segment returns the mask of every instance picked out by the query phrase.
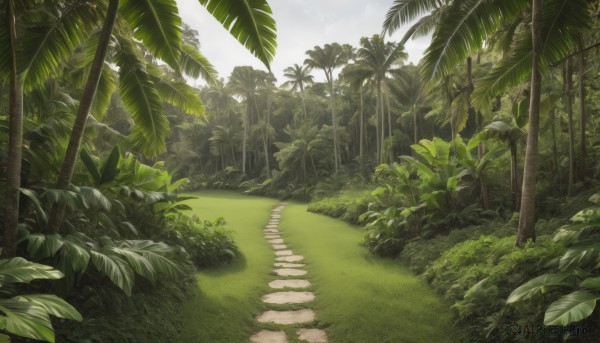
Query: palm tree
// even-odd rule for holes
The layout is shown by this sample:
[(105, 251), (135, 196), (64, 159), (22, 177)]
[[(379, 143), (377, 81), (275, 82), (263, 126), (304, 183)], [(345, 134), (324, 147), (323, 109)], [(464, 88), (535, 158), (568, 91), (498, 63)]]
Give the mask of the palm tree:
[(332, 120), (334, 153), (334, 169), (337, 174), (338, 170), (338, 167), (340, 163), (339, 159), (336, 108), (333, 71), (344, 64), (347, 60), (341, 45), (337, 43), (330, 44), (325, 44), (324, 47), (316, 46), (311, 50), (309, 50), (305, 53), (309, 56), (303, 63), (310, 69), (320, 69), (324, 72), (330, 93), (331, 119)]
[(417, 144), (419, 140), (418, 135), (418, 120), (417, 113), (421, 110), (425, 96), (425, 91), (421, 81), (419, 78), (418, 71), (416, 66), (408, 65), (410, 66), (404, 66), (398, 70), (392, 82), (389, 82), (390, 89), (392, 93), (400, 102), (409, 107), (413, 122), (413, 144)]
[[(378, 161), (383, 162), (385, 133), (385, 121), (383, 95), (383, 87), (387, 88), (386, 80), (388, 75), (398, 67), (407, 56), (403, 45), (391, 42), (385, 43), (383, 38), (379, 35), (375, 35), (371, 38), (364, 37), (360, 39), (361, 48), (357, 50), (358, 61), (357, 66), (365, 75), (374, 80), (377, 87), (377, 99), (381, 134), (379, 135), (380, 141), (380, 145)], [(388, 110), (388, 136), (391, 137), (391, 115)]]
[(307, 119), (307, 114), (304, 93), (304, 89), (305, 85), (309, 85), (313, 83), (313, 77), (310, 73), (310, 69), (304, 66), (300, 66), (297, 64), (292, 65), (294, 66), (288, 67), (284, 70), (284, 77), (288, 78), (289, 80), (283, 83), (282, 86), (287, 87), (291, 87), (292, 91), (300, 90), (300, 95), (304, 118)]
[[(94, 58), (83, 94), (56, 187), (62, 190), (68, 186), (72, 177), (87, 117), (96, 92), (99, 79), (105, 64), (104, 62), (118, 14), (122, 13), (124, 21), (131, 27), (118, 27), (118, 45), (120, 49), (115, 57), (117, 63), (120, 67), (121, 94), (125, 104), (139, 124), (139, 130), (134, 129), (130, 138), (130, 143), (141, 147), (146, 143), (163, 142), (168, 132), (168, 123), (162, 114), (162, 105), (151, 80), (145, 71), (142, 56), (131, 40), (131, 36), (141, 41), (154, 57), (161, 59), (178, 72), (205, 76), (211, 74), (211, 69), (206, 60), (193, 49), (186, 48), (181, 41), (181, 20), (178, 15), (177, 2), (173, 0), (163, 2), (143, 1), (130, 1), (119, 7), (119, 0), (110, 0)], [(235, 3), (212, 0), (200, 0), (210, 13), (242, 43), (264, 63), (268, 66), (276, 47), (275, 23), (271, 15), (271, 10), (265, 0), (253, 1), (244, 0)], [(64, 211), (59, 209), (51, 216), (50, 227), (53, 231), (58, 231)]]
[(258, 106), (256, 93), (259, 87), (266, 82), (263, 72), (256, 70), (249, 66), (236, 66), (232, 72), (229, 79), (229, 86), (234, 93), (244, 98), (246, 105), (246, 109), (242, 118), (243, 133), (242, 150), (242, 172), (245, 176), (246, 170), (248, 136), (249, 126), (250, 128), (251, 113), (254, 111), (257, 116), (259, 115), (258, 110)]

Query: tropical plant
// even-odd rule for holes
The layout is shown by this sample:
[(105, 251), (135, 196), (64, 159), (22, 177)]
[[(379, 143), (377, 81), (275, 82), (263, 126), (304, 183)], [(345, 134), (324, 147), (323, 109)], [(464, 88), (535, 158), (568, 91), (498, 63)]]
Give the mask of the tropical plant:
[[(65, 277), (61, 272), (49, 266), (31, 262), (19, 257), (14, 258), (0, 260), (0, 283), (3, 289), (3, 295), (0, 299), (0, 309), (2, 313), (0, 323), (0, 330), (15, 335), (48, 342), (54, 342), (55, 338), (50, 315), (62, 318), (79, 321), (83, 319), (80, 313), (72, 306), (62, 299), (54, 295), (46, 294), (16, 295), (13, 286), (17, 283), (28, 283), (34, 280), (55, 280)], [(0, 333), (0, 339), (4, 342), (10, 342), (10, 337)]]
[[(559, 260), (555, 271), (538, 276), (530, 280), (513, 290), (506, 301), (510, 304), (534, 299), (541, 294), (549, 293), (555, 296), (563, 294), (546, 308), (544, 319), (544, 325), (559, 325), (564, 326), (572, 323), (581, 321), (591, 316), (600, 297), (600, 278), (596, 267), (600, 259), (600, 247), (597, 242), (600, 235), (600, 207), (596, 206), (582, 210), (571, 218), (572, 224), (562, 227), (555, 236), (554, 241), (558, 244), (565, 244), (566, 250)], [(596, 194), (588, 199), (596, 204), (600, 204), (600, 194)], [(571, 293), (565, 294), (566, 290)]]

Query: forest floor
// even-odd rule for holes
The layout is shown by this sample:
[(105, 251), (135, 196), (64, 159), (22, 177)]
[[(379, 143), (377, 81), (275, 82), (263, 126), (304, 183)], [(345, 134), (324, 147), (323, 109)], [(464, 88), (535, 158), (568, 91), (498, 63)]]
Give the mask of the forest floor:
[[(275, 305), (262, 302), (261, 297), (277, 291), (269, 288), (269, 282), (282, 278), (274, 272), (275, 253), (262, 231), (270, 220), (271, 212), (279, 202), (274, 199), (246, 196), (228, 192), (204, 192), (196, 194), (200, 198), (189, 202), (199, 218), (210, 219), (221, 216), (226, 219), (242, 254), (229, 265), (213, 269), (205, 269), (198, 273), (198, 292), (183, 308), (185, 326), (179, 342), (246, 343), (252, 335), (262, 330), (286, 332), (289, 342), (303, 342), (298, 339), (297, 332), (298, 328), (317, 328), (326, 331), (329, 342), (351, 343), (385, 342), (457, 342), (462, 335), (451, 325), (452, 317), (450, 309), (420, 280), (393, 260), (374, 257), (361, 245), (362, 232), (359, 228), (329, 217), (307, 212), (305, 204), (290, 202), (280, 213), (277, 225), (287, 249), (291, 249), (295, 255), (302, 255), (305, 259), (299, 262), (308, 274), (290, 279), (307, 279), (311, 284), (301, 290), (314, 293), (314, 300), (307, 303)], [(267, 310), (300, 310), (309, 308), (315, 311), (317, 319), (308, 323), (281, 326), (270, 323), (260, 323), (255, 319)]]

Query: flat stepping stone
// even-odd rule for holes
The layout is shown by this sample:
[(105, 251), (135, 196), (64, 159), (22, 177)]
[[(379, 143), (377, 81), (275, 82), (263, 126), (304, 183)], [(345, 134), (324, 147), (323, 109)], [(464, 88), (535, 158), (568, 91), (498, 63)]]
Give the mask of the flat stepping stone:
[(303, 276), (307, 274), (307, 271), (303, 270), (288, 268), (280, 268), (274, 270), (274, 273), (280, 276)]
[(268, 240), (269, 243), (274, 244), (280, 244), (284, 243), (284, 240), (280, 238), (276, 239), (272, 239)]
[(250, 337), (250, 341), (254, 343), (288, 343), (287, 338), (284, 331), (276, 331), (262, 330), (255, 334)]
[(299, 329), (296, 333), (301, 341), (302, 340), (309, 342), (316, 343), (324, 343), (328, 342), (327, 337), (327, 335), (325, 331), (318, 329)]
[(256, 318), (258, 322), (265, 323), (270, 323), (286, 325), (293, 324), (302, 323), (306, 323), (311, 322), (315, 320), (315, 311), (308, 309), (301, 309), (303, 310), (289, 311), (267, 311), (263, 313)]
[(306, 280), (294, 279), (291, 279), (287, 280), (274, 280), (270, 282), (268, 284), (270, 288), (279, 289), (287, 287), (292, 288), (305, 288), (310, 286), (311, 285), (310, 281)]
[(279, 225), (273, 224), (268, 224), (270, 225), (266, 225), (265, 228), (268, 229), (273, 230), (273, 229), (277, 230), (278, 226)]
[(274, 239), (281, 238), (283, 237), (279, 234), (265, 234), (265, 238), (268, 239)]
[(293, 255), (293, 252), (290, 250), (278, 250), (280, 251), (275, 251), (275, 255), (280, 256), (289, 256)]
[(280, 250), (287, 249), (287, 245), (283, 244), (272, 244), (273, 249), (276, 250)]
[(278, 263), (274, 263), (275, 268), (276, 267), (287, 268), (301, 268), (305, 266), (305, 264), (293, 263), (286, 263), (276, 262)]
[(279, 223), (279, 221), (277, 221), (273, 220), (269, 221), (267, 226), (272, 225), (270, 226), (278, 227)]
[(279, 214), (272, 214), (271, 217), (273, 219), (280, 219), (281, 217), (281, 215)]
[(296, 262), (303, 261), (304, 259), (304, 257), (300, 255), (293, 255), (289, 256), (284, 256), (276, 257), (275, 260), (277, 262)]
[(262, 299), (263, 302), (271, 304), (297, 304), (309, 302), (313, 301), (316, 296), (311, 292), (286, 291), (288, 292), (277, 292), (268, 294), (263, 296)]
[(280, 233), (280, 231), (276, 228), (268, 228), (263, 230), (263, 233), (268, 234), (273, 234)]

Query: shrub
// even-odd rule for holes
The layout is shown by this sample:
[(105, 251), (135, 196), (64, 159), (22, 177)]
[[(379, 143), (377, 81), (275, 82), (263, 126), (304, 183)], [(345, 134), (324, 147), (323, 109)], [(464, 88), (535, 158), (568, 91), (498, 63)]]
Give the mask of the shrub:
[[(503, 342), (514, 341), (508, 330), (513, 323), (543, 323), (542, 309), (545, 299), (541, 299), (536, 303), (525, 306), (514, 306), (506, 304), (506, 300), (511, 291), (530, 277), (530, 275), (542, 272), (548, 268), (565, 249), (562, 245), (553, 243), (549, 235), (540, 235), (536, 244), (530, 244), (522, 249), (514, 247), (515, 235), (502, 238), (483, 234), (479, 239), (465, 241), (444, 252), (434, 263), (427, 267), (423, 276), (444, 299), (452, 304), (458, 315), (458, 324), (470, 333), (473, 341), (494, 341)], [(532, 341), (548, 341), (546, 336), (530, 337)]]
[(182, 246), (190, 255), (193, 262), (199, 267), (209, 267), (216, 266), (228, 263), (236, 256), (238, 250), (230, 232), (226, 227), (226, 221), (222, 218), (217, 218), (211, 222), (206, 220), (202, 221), (195, 217), (181, 217), (176, 220), (172, 220), (167, 223), (162, 239), (171, 244)]
[(330, 197), (326, 197), (316, 201), (312, 202), (308, 205), (308, 210), (312, 212), (323, 214), (350, 222), (356, 224), (359, 222), (360, 215), (368, 210), (369, 203), (375, 201), (375, 197), (371, 195), (371, 190), (354, 190), (342, 190), (335, 195)]

